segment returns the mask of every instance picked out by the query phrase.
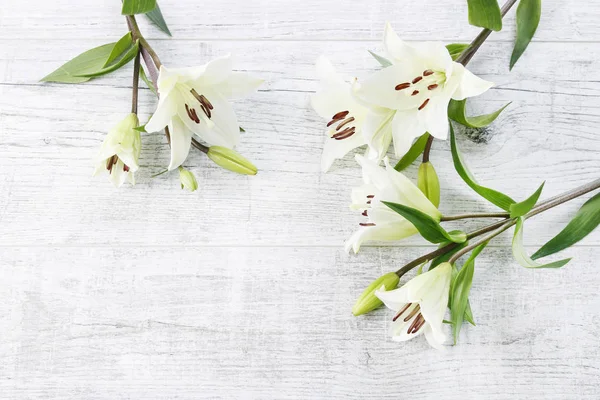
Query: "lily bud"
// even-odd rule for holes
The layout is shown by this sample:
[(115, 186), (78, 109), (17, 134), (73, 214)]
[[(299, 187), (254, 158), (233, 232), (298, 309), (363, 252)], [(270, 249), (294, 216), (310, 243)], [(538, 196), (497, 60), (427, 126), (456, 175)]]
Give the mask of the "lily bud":
[(383, 304), (381, 300), (375, 295), (376, 291), (381, 289), (383, 285), (386, 291), (388, 291), (396, 288), (400, 279), (395, 272), (391, 272), (380, 277), (369, 285), (363, 292), (356, 302), (352, 309), (352, 312), (354, 316), (365, 314), (377, 308)]
[(425, 162), (420, 165), (418, 172), (418, 186), (422, 193), (437, 207), (439, 206), (440, 202), (440, 189), (439, 180), (436, 172), (431, 162)]
[(180, 177), (181, 189), (186, 189), (192, 192), (196, 190), (197, 190), (198, 186), (197, 181), (194, 174), (190, 171), (180, 166), (179, 169)]
[(234, 150), (219, 146), (211, 146), (208, 151), (207, 154), (210, 159), (222, 168), (241, 174), (248, 175), (257, 175), (257, 168), (248, 160), (235, 151)]

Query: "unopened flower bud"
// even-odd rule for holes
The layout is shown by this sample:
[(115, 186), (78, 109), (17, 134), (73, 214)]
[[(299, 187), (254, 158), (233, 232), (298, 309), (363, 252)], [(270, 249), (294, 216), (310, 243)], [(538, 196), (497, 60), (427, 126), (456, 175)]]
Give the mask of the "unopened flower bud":
[(191, 192), (197, 190), (198, 186), (197, 181), (194, 174), (190, 171), (180, 166), (179, 169), (180, 176), (181, 189), (185, 189)]
[(440, 189), (439, 180), (436, 172), (431, 162), (425, 162), (420, 165), (418, 172), (418, 186), (419, 188), (431, 202), (433, 204), (438, 207), (440, 203)]
[(207, 154), (210, 159), (222, 168), (241, 174), (250, 175), (257, 175), (257, 168), (248, 160), (235, 151), (234, 150), (219, 146), (211, 146), (208, 151)]
[(384, 286), (386, 291), (388, 291), (396, 288), (400, 279), (395, 272), (390, 272), (380, 277), (369, 285), (363, 292), (356, 302), (352, 309), (353, 315), (358, 316), (369, 312), (377, 308), (383, 304), (381, 300), (375, 296), (375, 292)]

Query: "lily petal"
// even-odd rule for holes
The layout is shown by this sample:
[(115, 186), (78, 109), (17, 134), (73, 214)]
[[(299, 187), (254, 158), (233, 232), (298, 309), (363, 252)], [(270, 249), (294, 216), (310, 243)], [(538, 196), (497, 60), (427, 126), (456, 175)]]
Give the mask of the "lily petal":
[[(369, 146), (368, 159), (379, 161), (383, 159), (387, 153), (392, 140), (392, 121), (396, 112), (397, 111), (386, 109), (379, 109), (368, 112), (363, 123), (362, 132), (366, 142)], [(382, 112), (377, 110), (386, 110)]]
[(445, 334), (434, 331), (429, 323), (426, 323), (420, 331), (423, 331), (428, 343), (434, 348), (438, 350), (447, 350), (443, 345), (446, 339)]
[(192, 133), (182, 121), (179, 117), (174, 117), (169, 125), (171, 144), (171, 159), (168, 168), (169, 171), (179, 167), (185, 160), (188, 156), (191, 144)]
[(327, 172), (335, 160), (343, 158), (346, 154), (352, 150), (365, 144), (364, 138), (359, 134), (357, 133), (350, 137), (342, 140), (337, 140), (330, 138), (326, 139), (323, 151), (321, 166), (323, 172)]
[(362, 227), (355, 232), (346, 243), (345, 248), (348, 253), (351, 249), (357, 254), (362, 244), (367, 241), (375, 241), (379, 240), (386, 241), (393, 241), (400, 240), (418, 233), (415, 227), (406, 220), (402, 221), (397, 221), (371, 226)]
[(384, 31), (384, 35), (383, 44), (385, 51), (389, 57), (394, 59), (390, 61), (396, 62), (400, 62), (409, 60), (414, 57), (415, 53), (415, 49), (411, 46), (402, 40), (398, 36), (391, 26), (392, 25), (387, 21)]
[(356, 95), (364, 101), (377, 106), (395, 110), (403, 110), (416, 109), (422, 101), (418, 96), (411, 96), (412, 89), (396, 90), (396, 85), (403, 83), (409, 83), (416, 77), (421, 75), (426, 66), (418, 60), (414, 62), (407, 62), (400, 64), (396, 64), (380, 70), (374, 73), (362, 82), (360, 86), (355, 89)]
[[(423, 120), (419, 113), (412, 110), (410, 111), (397, 111), (392, 122), (392, 134), (394, 142), (394, 152), (397, 157), (401, 157), (405, 155), (412, 145), (414, 139), (424, 134), (426, 130)], [(447, 118), (445, 115), (444, 117), (445, 121)]]
[(479, 95), (483, 93), (493, 86), (493, 83), (482, 79), (478, 77), (465, 68), (462, 64), (454, 63), (453, 70), (452, 79), (458, 79), (459, 81), (457, 88), (452, 95), (452, 99), (457, 100), (464, 100), (465, 98)]
[(172, 117), (177, 114), (177, 103), (173, 97), (173, 96), (177, 96), (177, 93), (170, 93), (161, 96), (157, 108), (152, 116), (145, 126), (145, 130), (148, 132), (157, 132), (161, 130), (169, 124)]
[(225, 80), (215, 86), (214, 89), (227, 99), (239, 99), (245, 97), (256, 90), (264, 81), (264, 80), (252, 77), (252, 76), (246, 73), (238, 72), (232, 72)]

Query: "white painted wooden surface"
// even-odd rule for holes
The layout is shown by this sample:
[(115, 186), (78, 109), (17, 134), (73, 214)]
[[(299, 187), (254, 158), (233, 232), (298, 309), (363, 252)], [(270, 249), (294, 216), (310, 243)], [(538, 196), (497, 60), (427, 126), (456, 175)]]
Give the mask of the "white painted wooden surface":
[[(200, 154), (193, 154), (186, 165), (198, 174), (201, 189), (192, 195), (179, 191), (176, 176), (149, 177), (165, 168), (169, 151), (162, 135), (144, 135), (142, 169), (136, 188), (113, 189), (105, 179), (91, 179), (91, 160), (109, 127), (120, 119), (129, 106), (131, 66), (111, 76), (75, 86), (38, 83), (40, 77), (87, 48), (121, 37), (125, 27), (117, 1), (0, 2), (0, 399), (385, 398), (510, 399), (521, 398), (600, 399), (600, 306), (597, 231), (567, 253), (576, 259), (561, 271), (528, 271), (512, 262), (507, 235), (480, 257), (471, 300), (478, 327), (464, 326), (460, 344), (444, 353), (429, 349), (422, 339), (404, 344), (391, 343), (384, 332), (392, 316), (385, 310), (354, 319), (349, 311), (356, 296), (372, 279), (431, 249), (416, 237), (399, 244), (365, 248), (358, 256), (344, 254), (342, 244), (360, 219), (347, 208), (350, 187), (358, 183), (360, 174), (350, 156), (325, 176), (318, 171), (324, 124), (308, 106), (308, 96), (317, 88), (312, 65), (319, 54), (328, 54), (343, 72), (364, 75), (377, 66), (365, 50), (377, 48), (386, 18), (408, 40), (468, 41), (478, 32), (466, 23), (466, 3), (453, 0), (395, 1), (223, 1), (163, 0), (160, 5), (175, 36), (170, 40), (145, 23), (141, 25), (167, 64), (193, 65), (230, 51), (237, 56), (238, 66), (268, 80), (258, 93), (235, 106), (246, 132), (240, 150), (261, 168), (258, 177), (240, 177), (211, 166)], [(600, 5), (595, 2), (547, 0), (537, 38), (510, 74), (507, 67), (514, 30), (513, 13), (509, 14), (504, 31), (494, 35), (472, 62), (471, 69), (498, 85), (471, 104), (474, 111), (490, 110), (510, 100), (514, 104), (489, 128), (485, 143), (475, 143), (460, 133), (460, 145), (482, 181), (520, 197), (547, 179), (545, 197), (597, 178), (600, 165)], [(443, 212), (491, 210), (462, 184), (452, 168), (447, 143), (436, 143), (432, 156), (443, 183)], [(583, 199), (528, 221), (526, 239), (532, 250), (558, 232)], [(152, 110), (156, 100), (144, 89), (140, 105), (144, 119)]]

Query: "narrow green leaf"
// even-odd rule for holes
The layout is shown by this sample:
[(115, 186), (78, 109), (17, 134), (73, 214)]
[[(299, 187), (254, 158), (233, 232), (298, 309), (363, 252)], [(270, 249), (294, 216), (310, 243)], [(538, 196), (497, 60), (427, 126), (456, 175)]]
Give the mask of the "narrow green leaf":
[(466, 99), (459, 101), (451, 100), (448, 109), (448, 114), (450, 119), (463, 125), (472, 128), (480, 128), (485, 127), (491, 124), (502, 112), (507, 107), (511, 104), (510, 102), (505, 105), (493, 113), (470, 117), (466, 115)]
[(446, 45), (446, 47), (450, 54), (453, 60), (456, 60), (462, 53), (465, 50), (471, 45), (467, 44), (457, 43), (454, 43)]
[(138, 41), (119, 59), (113, 64), (96, 71), (88, 73), (75, 75), (77, 76), (90, 77), (95, 77), (107, 74), (116, 70), (127, 64), (129, 62), (135, 57), (139, 50), (139, 43)]
[(448, 233), (438, 222), (428, 215), (416, 209), (400, 204), (382, 201), (383, 203), (412, 223), (422, 236), (427, 240), (433, 243), (440, 243), (446, 241), (451, 241), (457, 243), (461, 243), (466, 241), (466, 233), (458, 231)]
[(123, 0), (122, 11), (122, 15), (127, 15), (142, 14), (147, 13), (153, 10), (156, 6), (156, 0)]
[(455, 168), (458, 173), (465, 182), (469, 186), (480, 195), (495, 205), (507, 211), (509, 211), (511, 204), (516, 203), (513, 199), (506, 195), (498, 191), (479, 185), (470, 171), (462, 159), (459, 150), (457, 146), (456, 139), (452, 124), (450, 124), (451, 151)]
[(415, 141), (409, 150), (399, 161), (394, 168), (398, 171), (402, 171), (412, 164), (423, 152), (425, 148), (430, 135), (426, 133)]
[(156, 2), (156, 7), (151, 11), (147, 13), (146, 14), (147, 17), (163, 32), (169, 36), (172, 36), (170, 31), (163, 16), (159, 6)]
[(598, 193), (583, 204), (574, 217), (561, 232), (545, 244), (531, 257), (535, 260), (550, 255), (567, 248), (580, 241), (595, 229), (600, 223), (600, 193)]
[(494, 31), (500, 31), (502, 28), (502, 17), (497, 0), (468, 0), (468, 15), (470, 24), (476, 26), (493, 30)]
[(81, 54), (64, 64), (53, 72), (41, 79), (41, 81), (50, 82), (73, 83), (81, 83), (89, 80), (92, 78), (84, 76), (87, 73), (98, 71), (103, 68), (113, 49), (116, 43), (110, 43), (89, 50)]
[(520, 0), (516, 13), (516, 18), (517, 32), (515, 44), (511, 57), (510, 64), (510, 69), (512, 69), (518, 60), (527, 48), (535, 33), (540, 21), (541, 13), (541, 0)]
[[(454, 338), (454, 343), (456, 344), (467, 310), (468, 300), (469, 295), (472, 284), (473, 274), (474, 276), (475, 259), (488, 243), (486, 242), (474, 249), (471, 255), (452, 281), (450, 291), (451, 295), (450, 304), (450, 308), (453, 334)], [(471, 322), (472, 322), (472, 315), (470, 315)]]
[(384, 68), (392, 65), (392, 62), (386, 58), (375, 53), (369, 50), (369, 52)]
[(470, 307), (470, 302), (468, 299), (467, 304), (467, 306), (465, 311), (464, 318), (467, 322), (474, 326), (476, 326), (472, 313), (471, 306)]
[(537, 190), (530, 197), (523, 201), (519, 203), (512, 204), (510, 207), (510, 218), (515, 218), (523, 216), (529, 212), (534, 207), (538, 200), (540, 196), (544, 186), (545, 182), (543, 182)]
[(134, 44), (132, 40), (132, 36), (130, 32), (126, 34), (116, 42), (111, 52), (103, 66), (103, 67), (107, 67), (111, 64), (116, 60), (124, 55), (128, 51), (129, 51)]
[(140, 126), (136, 127), (135, 126), (134, 130), (145, 133), (147, 133), (146, 128), (145, 130), (145, 125)]
[(239, 128), (240, 132), (245, 133), (246, 132), (244, 128), (240, 126)]
[(150, 80), (141, 66), (140, 69), (140, 78), (144, 81), (147, 86), (154, 94), (158, 96), (157, 90), (156, 89), (154, 85)]
[(519, 217), (515, 229), (512, 245), (513, 254), (517, 262), (524, 267), (529, 268), (560, 268), (569, 262), (571, 258), (561, 260), (545, 264), (542, 264), (535, 261), (528, 256), (523, 245), (523, 229), (524, 221), (523, 217)]

